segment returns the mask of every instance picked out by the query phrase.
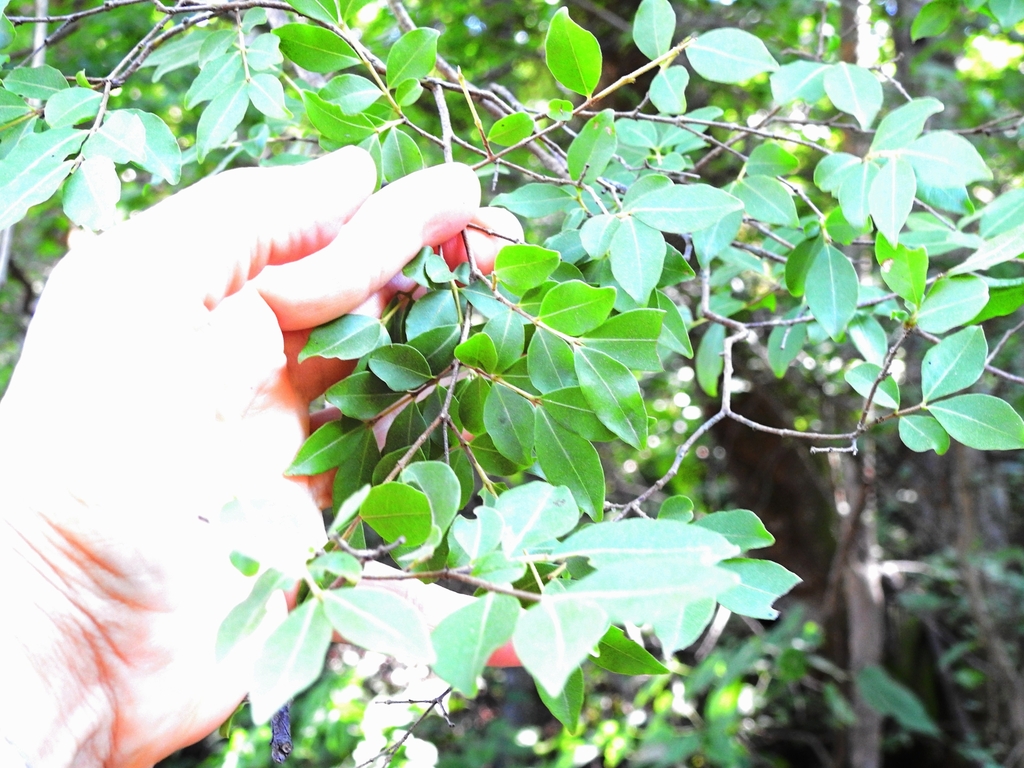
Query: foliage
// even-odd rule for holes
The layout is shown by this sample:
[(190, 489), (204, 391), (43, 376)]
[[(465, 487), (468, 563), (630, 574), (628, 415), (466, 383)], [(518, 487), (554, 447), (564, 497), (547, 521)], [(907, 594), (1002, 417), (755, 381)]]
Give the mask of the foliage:
[[(610, 75), (601, 43), (567, 8), (530, 7), (523, 31), (533, 47), (508, 77), (515, 93), (477, 86), (495, 65), (490, 52), (475, 57), (463, 22), (424, 2), (416, 26), (401, 4), (289, 0), (290, 10), (249, 0), (226, 4), (121, 8), (120, 58), (62, 55), (39, 67), (11, 54), (0, 76), (0, 228), (13, 225), (57, 192), (68, 220), (98, 230), (176, 185), (236, 164), (299, 164), (320, 151), (358, 143), (374, 156), (382, 184), (454, 156), (502, 189), (491, 201), (523, 217), (531, 242), (509, 242), (487, 276), (473, 259), (456, 267), (426, 249), (404, 271), (420, 290), (398, 296), (380, 319), (351, 315), (315, 329), (301, 355), (357, 360), (355, 372), (324, 395), (344, 416), (312, 433), (288, 472), (296, 476), (336, 472), (330, 545), (300, 573), (254, 572), (254, 591), (221, 628), (219, 654), (258, 628), (270, 589), (301, 580), (306, 600), (268, 640), (250, 702), (257, 723), (318, 678), (333, 628), (366, 649), (425, 664), (461, 694), (474, 696), (488, 655), (510, 639), (554, 716), (568, 727), (550, 749), (569, 751), (579, 721), (598, 729), (582, 691), (583, 677), (603, 679), (588, 660), (613, 673), (648, 674), (657, 662), (625, 627), (641, 626), (676, 675), (684, 672), (673, 656), (699, 639), (717, 614), (775, 620), (774, 602), (800, 580), (783, 566), (748, 553), (775, 541), (751, 511), (731, 509), (693, 515), (694, 454), (723, 422), (812, 444), (812, 452), (855, 455), (868, 439), (899, 440), (911, 451), (944, 454), (955, 443), (981, 450), (1024, 449), (1012, 361), (1021, 306), (1022, 198), (992, 179), (1009, 161), (986, 148), (982, 116), (997, 130), (1013, 122), (901, 86), (889, 68), (846, 61), (834, 26), (807, 14), (784, 46), (768, 32), (729, 26), (680, 35), (679, 15), (693, 4), (643, 0), (628, 29), (640, 57)], [(610, 765), (635, 746), (638, 764), (675, 764), (698, 752), (715, 765), (746, 765), (745, 718), (786, 698), (809, 665), (815, 629), (786, 620), (767, 635), (706, 656), (688, 675), (684, 694), (658, 676), (632, 695), (645, 720), (604, 718), (628, 738), (603, 754)], [(430, 633), (413, 607), (396, 597), (386, 607), (361, 565), (387, 556), (410, 578), (455, 580), (476, 590), (479, 598)], [(827, 419), (820, 403), (782, 427), (748, 418), (733, 407), (747, 383), (738, 367), (749, 356), (789, 388), (813, 380), (843, 404)], [(869, 704), (910, 732), (935, 733), (935, 725), (912, 693), (878, 667), (861, 671), (856, 684)], [(960, 4), (932, 0), (912, 23), (915, 40), (946, 34)], [(842, 673), (818, 664), (828, 681), (817, 703), (835, 724), (847, 722)], [(1021, 4), (973, 0), (970, 17), (1011, 29), (1024, 18)], [(0, 33), (8, 53), (27, 49), (31, 20), (10, 7)], [(607, 469), (624, 461), (645, 462), (643, 484), (624, 484)], [(672, 718), (697, 708), (706, 724), (681, 739)], [(99, 23), (107, 7), (71, 13), (75, 24)], [(351, 696), (341, 707), (352, 724), (366, 713)], [(321, 681), (307, 702), (332, 696)], [(960, 128), (942, 120), (949, 111), (968, 121)], [(709, 491), (700, 510), (720, 507)], [(460, 73), (445, 58), (464, 56)], [(754, 663), (768, 653), (770, 674)]]

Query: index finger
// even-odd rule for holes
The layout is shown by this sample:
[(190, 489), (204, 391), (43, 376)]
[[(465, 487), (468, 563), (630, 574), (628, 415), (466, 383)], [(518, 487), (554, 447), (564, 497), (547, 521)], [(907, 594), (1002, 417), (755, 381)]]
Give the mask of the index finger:
[(464, 164), (446, 164), (426, 169), (402, 178), (370, 197), (341, 229), (335, 239), (321, 250), (297, 261), (267, 267), (255, 279), (256, 287), (276, 314), (283, 331), (310, 328), (350, 312), (382, 288), (424, 246), (437, 246), (455, 236), (471, 221), (480, 203), (480, 186), (475, 174)]

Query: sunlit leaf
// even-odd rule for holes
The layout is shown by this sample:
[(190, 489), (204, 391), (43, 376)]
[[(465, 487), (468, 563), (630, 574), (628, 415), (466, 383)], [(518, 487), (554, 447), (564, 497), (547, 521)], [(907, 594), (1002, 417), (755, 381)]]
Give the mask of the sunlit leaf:
[(582, 95), (589, 96), (594, 92), (601, 74), (602, 58), (600, 46), (593, 34), (576, 24), (570, 17), (567, 9), (563, 7), (559, 9), (551, 20), (545, 41), (545, 53), (547, 65), (557, 81), (566, 88)]

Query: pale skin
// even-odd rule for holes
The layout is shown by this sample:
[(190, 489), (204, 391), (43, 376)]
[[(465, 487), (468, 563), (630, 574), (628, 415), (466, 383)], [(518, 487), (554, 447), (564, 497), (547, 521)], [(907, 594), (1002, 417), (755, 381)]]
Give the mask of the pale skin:
[[(513, 238), (523, 237), (518, 221), (506, 212), (479, 208), (479, 182), (468, 168), (453, 163), (412, 175), (371, 196), (376, 174), (368, 154), (349, 147), (301, 167), (231, 171), (197, 184), (72, 251), (53, 270), (31, 325), (20, 361), (0, 409), (0, 571), (5, 595), (0, 623), (0, 732), (32, 766), (146, 766), (213, 731), (247, 692), (260, 637), (218, 663), (212, 650), (219, 623), (252, 585), (229, 564), (228, 552), (241, 548), (265, 562), (292, 568), (324, 541), (320, 510), (330, 499), (325, 478), (287, 478), (283, 473), (309, 431), (311, 401), (352, 367), (339, 361), (294, 362), (312, 327), (348, 312), (378, 313), (397, 289), (409, 288), (395, 275), (423, 245), (440, 246), (451, 263), (466, 258), (460, 234), (472, 221)], [(432, 626), (466, 599), (416, 582), (386, 582), (417, 603)], [(477, 265), (488, 270), (503, 241), (472, 228), (466, 234)], [(220, 514), (231, 499), (243, 515)], [(279, 619), (286, 611), (283, 597), (272, 606)]]

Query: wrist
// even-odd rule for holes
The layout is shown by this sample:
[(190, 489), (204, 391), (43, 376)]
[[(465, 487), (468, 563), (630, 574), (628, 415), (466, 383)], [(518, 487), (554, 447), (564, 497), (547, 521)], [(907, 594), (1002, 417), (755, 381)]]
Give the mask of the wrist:
[(6, 497), (0, 501), (3, 517), (0, 521), (0, 550), (3, 554), (4, 611), (9, 618), (0, 623), (0, 678), (5, 682), (0, 697), (0, 715), (5, 737), (31, 768), (105, 765), (111, 752), (114, 716), (111, 698), (105, 686), (101, 660), (103, 637), (83, 605), (74, 603), (73, 592), (89, 587), (81, 581), (82, 572), (49, 534), (52, 530), (46, 520)]

